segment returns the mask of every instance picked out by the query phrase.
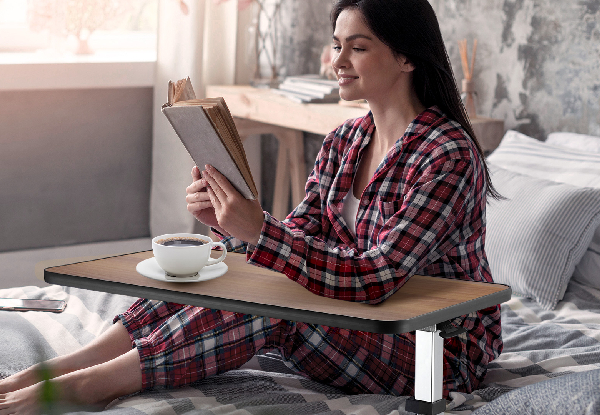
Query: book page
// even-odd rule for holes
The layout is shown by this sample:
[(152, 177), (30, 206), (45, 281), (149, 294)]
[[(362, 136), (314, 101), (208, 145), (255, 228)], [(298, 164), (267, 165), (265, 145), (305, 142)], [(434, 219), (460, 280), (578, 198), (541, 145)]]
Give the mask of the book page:
[(169, 81), (168, 86), (168, 98), (166, 106), (171, 106), (178, 102), (196, 99), (196, 96), (192, 86), (189, 76), (187, 79), (181, 79), (176, 82)]
[(244, 148), (232, 118), (225, 106), (223, 106), (224, 101), (222, 98), (210, 99), (201, 100), (209, 103), (202, 105), (211, 120), (216, 126), (219, 134), (232, 156), (235, 162), (247, 183), (253, 192), (257, 194), (257, 190), (246, 158)]
[(180, 101), (185, 101), (189, 100), (196, 99), (196, 96), (192, 86), (190, 78), (188, 77), (182, 85), (181, 90), (177, 95), (176, 93), (176, 98), (175, 102)]

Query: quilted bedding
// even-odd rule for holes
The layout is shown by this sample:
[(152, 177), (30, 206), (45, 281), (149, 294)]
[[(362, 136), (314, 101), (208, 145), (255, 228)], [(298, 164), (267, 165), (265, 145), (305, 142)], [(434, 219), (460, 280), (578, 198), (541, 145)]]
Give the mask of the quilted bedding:
[[(491, 364), (486, 381), (482, 388), (472, 394), (452, 393), (445, 413), (469, 415), (510, 413), (505, 407), (494, 408), (494, 399), (527, 390), (533, 385), (552, 391), (556, 413), (573, 413), (574, 402), (592, 409), (592, 414), (600, 405), (597, 401), (589, 405), (589, 399), (564, 387), (552, 387), (556, 381), (569, 382), (569, 376), (600, 373), (600, 292), (572, 280), (563, 299), (553, 312), (544, 310), (532, 300), (515, 297), (502, 305), (502, 320), (505, 349), (500, 358)], [(201, 414), (205, 415), (282, 414), (404, 414), (405, 397), (378, 395), (347, 395), (332, 387), (314, 382), (288, 369), (274, 351), (255, 357), (241, 368), (179, 389), (147, 391), (113, 401), (103, 412), (116, 415)], [(62, 314), (0, 311), (0, 379), (39, 361), (72, 351), (87, 343), (109, 327), (114, 315), (123, 311), (133, 302), (134, 298), (65, 287), (51, 286), (46, 288), (24, 287), (0, 290), (0, 298), (43, 298), (66, 299), (69, 305)], [(578, 377), (577, 382), (592, 382), (597, 389), (599, 376)]]

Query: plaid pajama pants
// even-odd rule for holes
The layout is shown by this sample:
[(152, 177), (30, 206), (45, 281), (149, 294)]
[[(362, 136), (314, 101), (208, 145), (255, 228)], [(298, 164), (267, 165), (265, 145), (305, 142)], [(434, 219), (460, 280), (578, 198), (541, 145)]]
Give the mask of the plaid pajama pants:
[[(401, 395), (412, 395), (414, 382), (414, 335), (410, 333), (395, 336), (369, 333), (218, 310), (143, 299), (139, 299), (126, 312), (115, 317), (114, 322), (121, 320), (132, 338), (132, 346), (139, 351), (143, 389), (179, 387), (219, 373), (238, 368), (252, 358), (257, 352), (278, 349), (288, 367), (315, 380), (338, 388), (348, 393), (367, 393)], [(445, 358), (444, 371), (444, 390), (458, 390), (463, 382), (459, 381)]]

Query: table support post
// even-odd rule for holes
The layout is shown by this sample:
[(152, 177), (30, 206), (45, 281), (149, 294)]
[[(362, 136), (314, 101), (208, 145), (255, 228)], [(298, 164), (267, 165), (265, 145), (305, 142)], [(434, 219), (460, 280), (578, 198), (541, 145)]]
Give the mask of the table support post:
[(443, 382), (443, 339), (440, 335), (440, 330), (436, 330), (436, 326), (431, 326), (426, 328), (416, 331), (415, 372), (415, 396), (406, 402), (406, 410), (415, 413), (433, 415), (438, 414), (444, 411), (446, 406), (446, 401), (442, 398)]

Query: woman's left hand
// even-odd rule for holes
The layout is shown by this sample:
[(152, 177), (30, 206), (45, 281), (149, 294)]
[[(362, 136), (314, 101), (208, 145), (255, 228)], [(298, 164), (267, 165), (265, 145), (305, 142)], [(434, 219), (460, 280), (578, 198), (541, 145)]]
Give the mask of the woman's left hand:
[(224, 176), (211, 165), (206, 165), (202, 175), (208, 184), (207, 192), (208, 192), (219, 226), (231, 235), (250, 244), (257, 245), (259, 240), (264, 220), (264, 213), (258, 200), (249, 200), (242, 196), (231, 184), (228, 179)]

